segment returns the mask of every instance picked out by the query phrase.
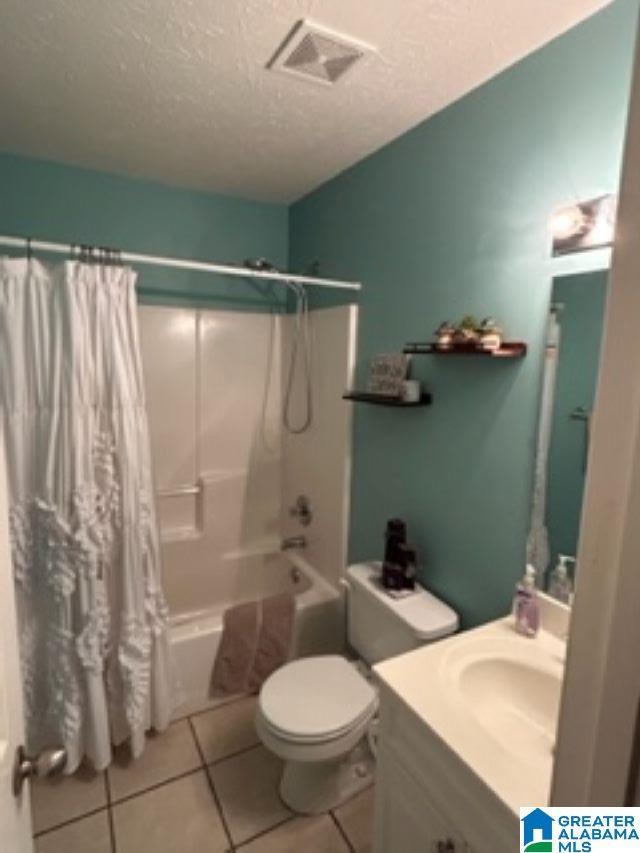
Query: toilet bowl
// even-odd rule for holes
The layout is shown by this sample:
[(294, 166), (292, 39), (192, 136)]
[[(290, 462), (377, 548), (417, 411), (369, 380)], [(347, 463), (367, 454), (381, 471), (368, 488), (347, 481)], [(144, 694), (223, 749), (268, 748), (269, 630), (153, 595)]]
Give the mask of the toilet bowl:
[(373, 760), (364, 740), (379, 705), (376, 691), (351, 663), (342, 657), (333, 655), (305, 658), (291, 662), (272, 675), (265, 683), (260, 694), (255, 726), (264, 745), (285, 762), (280, 788), (281, 797), (290, 808), (301, 814), (318, 814), (336, 806), (369, 784), (372, 776)]
[[(378, 705), (377, 692), (353, 662), (337, 655), (304, 658), (290, 662), (271, 675), (262, 686), (256, 714), (256, 729), (264, 745), (285, 762), (280, 787), (281, 798), (293, 811), (303, 814), (318, 814), (334, 808), (371, 783), (375, 760), (369, 745), (375, 741), (375, 717)], [(348, 567), (346, 572), (347, 602), (347, 632), (350, 645), (368, 666), (453, 633), (458, 628), (458, 616), (453, 610), (422, 587), (400, 599), (390, 597), (380, 585), (380, 563), (363, 563)]]

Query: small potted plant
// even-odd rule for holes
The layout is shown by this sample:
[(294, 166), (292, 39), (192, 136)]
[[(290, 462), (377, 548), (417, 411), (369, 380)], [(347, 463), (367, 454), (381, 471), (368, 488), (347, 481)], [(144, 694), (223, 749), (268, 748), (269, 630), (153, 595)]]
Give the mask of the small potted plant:
[(456, 329), (455, 325), (449, 321), (445, 321), (440, 324), (435, 333), (435, 345), (438, 350), (450, 350), (454, 344), (454, 337)]
[(503, 333), (501, 328), (493, 318), (485, 318), (480, 325), (479, 329), (480, 341), (480, 345), (484, 350), (493, 351), (500, 349), (502, 342), (502, 337)]
[(479, 325), (476, 319), (472, 315), (467, 315), (461, 321), (456, 328), (454, 334), (454, 343), (459, 346), (466, 348), (472, 348), (478, 345), (480, 340)]

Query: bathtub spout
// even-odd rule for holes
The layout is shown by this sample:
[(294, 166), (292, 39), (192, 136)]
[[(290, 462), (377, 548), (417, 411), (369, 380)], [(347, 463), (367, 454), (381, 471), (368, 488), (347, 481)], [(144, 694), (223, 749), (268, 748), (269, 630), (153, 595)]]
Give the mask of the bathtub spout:
[(302, 549), (307, 548), (307, 543), (306, 536), (301, 535), (286, 538), (282, 540), (281, 547), (282, 551)]

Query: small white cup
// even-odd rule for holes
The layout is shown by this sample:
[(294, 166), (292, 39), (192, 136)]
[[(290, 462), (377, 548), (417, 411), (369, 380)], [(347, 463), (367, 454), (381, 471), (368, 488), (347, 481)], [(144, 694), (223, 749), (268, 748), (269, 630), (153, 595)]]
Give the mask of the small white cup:
[(421, 386), (419, 380), (404, 380), (403, 385), (402, 398), (404, 402), (419, 402), (421, 398)]

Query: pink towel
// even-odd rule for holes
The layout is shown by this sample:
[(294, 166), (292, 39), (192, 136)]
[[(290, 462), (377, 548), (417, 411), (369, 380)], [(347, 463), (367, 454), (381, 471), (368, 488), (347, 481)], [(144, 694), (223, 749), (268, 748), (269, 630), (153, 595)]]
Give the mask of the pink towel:
[(260, 632), (252, 667), (248, 680), (248, 691), (255, 694), (267, 678), (277, 669), (285, 663), (289, 658), (295, 609), (294, 595), (283, 593), (263, 600)]
[(215, 697), (258, 692), (265, 679), (287, 661), (290, 653), (295, 607), (294, 597), (287, 592), (258, 601), (237, 605), (226, 610), (223, 619), (223, 634), (215, 663), (212, 679), (212, 693)]

